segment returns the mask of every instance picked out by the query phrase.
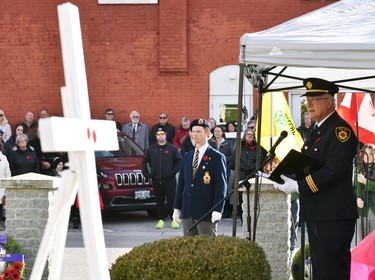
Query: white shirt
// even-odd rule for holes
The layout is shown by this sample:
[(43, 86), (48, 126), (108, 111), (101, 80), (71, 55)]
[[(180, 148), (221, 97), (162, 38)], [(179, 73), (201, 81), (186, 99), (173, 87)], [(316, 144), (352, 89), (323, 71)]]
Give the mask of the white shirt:
[[(207, 149), (209, 144), (207, 142), (206, 144), (202, 146), (202, 147), (197, 150), (199, 150), (198, 161), (198, 167)], [(197, 149), (196, 147), (195, 149), (194, 156)], [(193, 160), (194, 162), (194, 158), (193, 156)]]

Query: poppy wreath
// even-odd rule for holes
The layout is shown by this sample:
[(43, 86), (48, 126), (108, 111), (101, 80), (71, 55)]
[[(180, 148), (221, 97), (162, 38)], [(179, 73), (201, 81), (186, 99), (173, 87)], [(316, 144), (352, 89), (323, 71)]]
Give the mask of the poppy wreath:
[(10, 237), (8, 239), (6, 235), (1, 235), (0, 238), (0, 252), (1, 252), (0, 257), (0, 280), (15, 280), (22, 279), (25, 271), (24, 251), (21, 245), (14, 239)]

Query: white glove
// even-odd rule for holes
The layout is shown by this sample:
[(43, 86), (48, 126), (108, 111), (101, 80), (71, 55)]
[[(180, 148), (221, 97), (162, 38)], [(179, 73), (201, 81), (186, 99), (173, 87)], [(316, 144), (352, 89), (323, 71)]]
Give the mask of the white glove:
[(280, 184), (276, 183), (274, 185), (275, 188), (280, 190), (288, 194), (291, 194), (296, 192), (299, 193), (298, 185), (297, 181), (289, 178), (283, 175), (281, 175), (281, 179), (283, 179), (285, 183), (284, 184)]
[(215, 222), (220, 220), (222, 216), (223, 215), (219, 212), (215, 211), (212, 212), (212, 217), (211, 219), (212, 223), (216, 223)]
[(172, 218), (175, 222), (180, 223), (181, 221), (180, 217), (181, 213), (181, 210), (177, 209), (174, 209), (173, 213)]

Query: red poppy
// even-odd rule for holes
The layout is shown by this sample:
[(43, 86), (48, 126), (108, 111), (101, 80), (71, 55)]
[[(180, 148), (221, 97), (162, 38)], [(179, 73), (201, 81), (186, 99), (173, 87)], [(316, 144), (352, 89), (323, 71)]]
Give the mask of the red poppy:
[(203, 156), (203, 160), (208, 160), (208, 156)]
[(4, 271), (3, 274), (4, 278), (9, 278), (11, 275), (10, 270), (8, 269)]
[(14, 272), (12, 275), (12, 279), (15, 280), (21, 279), (20, 278), (20, 273), (18, 272)]
[(19, 262), (15, 262), (12, 267), (15, 272), (16, 272), (20, 271), (23, 267), (23, 263)]
[(28, 160), (32, 159), (32, 156), (27, 156), (26, 159), (28, 159)]
[(165, 154), (168, 154), (170, 152), (167, 150), (165, 150)]

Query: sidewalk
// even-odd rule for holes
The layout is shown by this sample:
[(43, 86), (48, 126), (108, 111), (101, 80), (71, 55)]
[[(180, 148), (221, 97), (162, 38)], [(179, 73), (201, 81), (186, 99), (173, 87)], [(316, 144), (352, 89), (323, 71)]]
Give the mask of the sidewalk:
[[(65, 248), (64, 253), (64, 257), (62, 267), (62, 274), (59, 280), (77, 280), (88, 279), (88, 271), (85, 248)], [(107, 253), (108, 263), (108, 268), (113, 264), (118, 257), (130, 251), (132, 248), (106, 248)]]

